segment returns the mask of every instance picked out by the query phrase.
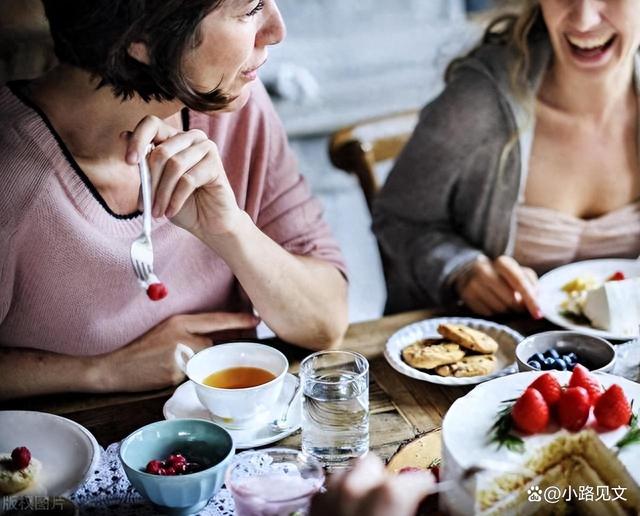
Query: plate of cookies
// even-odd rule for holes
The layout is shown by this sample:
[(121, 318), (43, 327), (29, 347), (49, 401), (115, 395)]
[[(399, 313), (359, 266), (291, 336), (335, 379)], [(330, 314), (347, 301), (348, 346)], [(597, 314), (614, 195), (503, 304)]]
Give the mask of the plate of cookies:
[(516, 372), (515, 351), (516, 345), (524, 338), (521, 334), (506, 326), (480, 319), (460, 317), (444, 317), (425, 320), (403, 327), (390, 337), (385, 346), (385, 357), (391, 366), (399, 372), (413, 378), (444, 385), (473, 385), (497, 377)]

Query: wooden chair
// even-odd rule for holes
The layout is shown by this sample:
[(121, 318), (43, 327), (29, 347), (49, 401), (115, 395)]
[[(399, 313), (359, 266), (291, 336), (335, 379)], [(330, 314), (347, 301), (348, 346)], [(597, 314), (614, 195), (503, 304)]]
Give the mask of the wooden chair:
[(329, 143), (329, 154), (332, 164), (337, 168), (356, 175), (366, 200), (369, 209), (371, 209), (373, 200), (381, 185), (380, 179), (376, 173), (376, 165), (384, 161), (395, 158), (403, 148), (417, 123), (419, 111), (414, 110), (372, 118), (338, 130), (331, 135)]

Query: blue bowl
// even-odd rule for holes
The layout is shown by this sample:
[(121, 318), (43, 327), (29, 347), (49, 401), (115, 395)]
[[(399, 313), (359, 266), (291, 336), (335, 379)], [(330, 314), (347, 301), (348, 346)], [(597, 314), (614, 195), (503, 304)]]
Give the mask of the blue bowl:
[[(138, 492), (164, 513), (179, 515), (195, 514), (206, 506), (210, 498), (218, 492), (224, 481), (225, 472), (235, 452), (233, 441), (229, 433), (221, 427), (209, 421), (196, 419), (174, 419), (149, 424), (134, 432), (122, 441), (119, 455), (128, 479)], [(178, 451), (189, 457), (195, 457), (209, 467), (203, 470), (192, 474), (172, 476), (162, 476), (146, 473), (145, 469), (148, 462), (155, 459), (161, 460)]]

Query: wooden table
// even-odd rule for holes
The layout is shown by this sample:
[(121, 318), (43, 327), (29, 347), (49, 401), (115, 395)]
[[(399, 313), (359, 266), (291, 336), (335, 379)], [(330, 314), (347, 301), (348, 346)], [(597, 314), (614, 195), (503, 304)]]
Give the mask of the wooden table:
[[(386, 317), (373, 321), (351, 324), (341, 348), (362, 353), (370, 361), (370, 448), (386, 459), (396, 451), (399, 445), (421, 434), (439, 430), (444, 415), (455, 399), (467, 393), (470, 387), (444, 387), (409, 378), (398, 373), (389, 366), (382, 354), (386, 342), (389, 336), (401, 327), (416, 321), (439, 315), (431, 311), (416, 311)], [(93, 433), (102, 446), (121, 440), (134, 430), (148, 423), (163, 419), (162, 407), (173, 392), (174, 388), (137, 394), (99, 395), (59, 395), (39, 397), (0, 403), (0, 409), (37, 410), (62, 415), (83, 425)], [(551, 328), (548, 323), (534, 321), (523, 316), (516, 318), (504, 318), (496, 321), (510, 326), (525, 335)], [(269, 342), (283, 351), (289, 358), (292, 371), (296, 373), (300, 360), (310, 352), (281, 343), (275, 339)], [(277, 443), (283, 446), (300, 447), (300, 436), (299, 432)]]

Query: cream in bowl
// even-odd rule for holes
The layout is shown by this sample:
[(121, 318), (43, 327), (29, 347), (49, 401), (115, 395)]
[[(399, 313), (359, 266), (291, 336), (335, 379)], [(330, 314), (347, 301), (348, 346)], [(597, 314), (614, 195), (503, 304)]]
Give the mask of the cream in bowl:
[(200, 401), (211, 414), (214, 421), (230, 429), (242, 429), (265, 422), (269, 419), (280, 395), (288, 368), (288, 361), (280, 351), (267, 345), (250, 342), (235, 342), (213, 346), (197, 353), (180, 343), (176, 352), (176, 360), (189, 379), (195, 384), (197, 395)]

